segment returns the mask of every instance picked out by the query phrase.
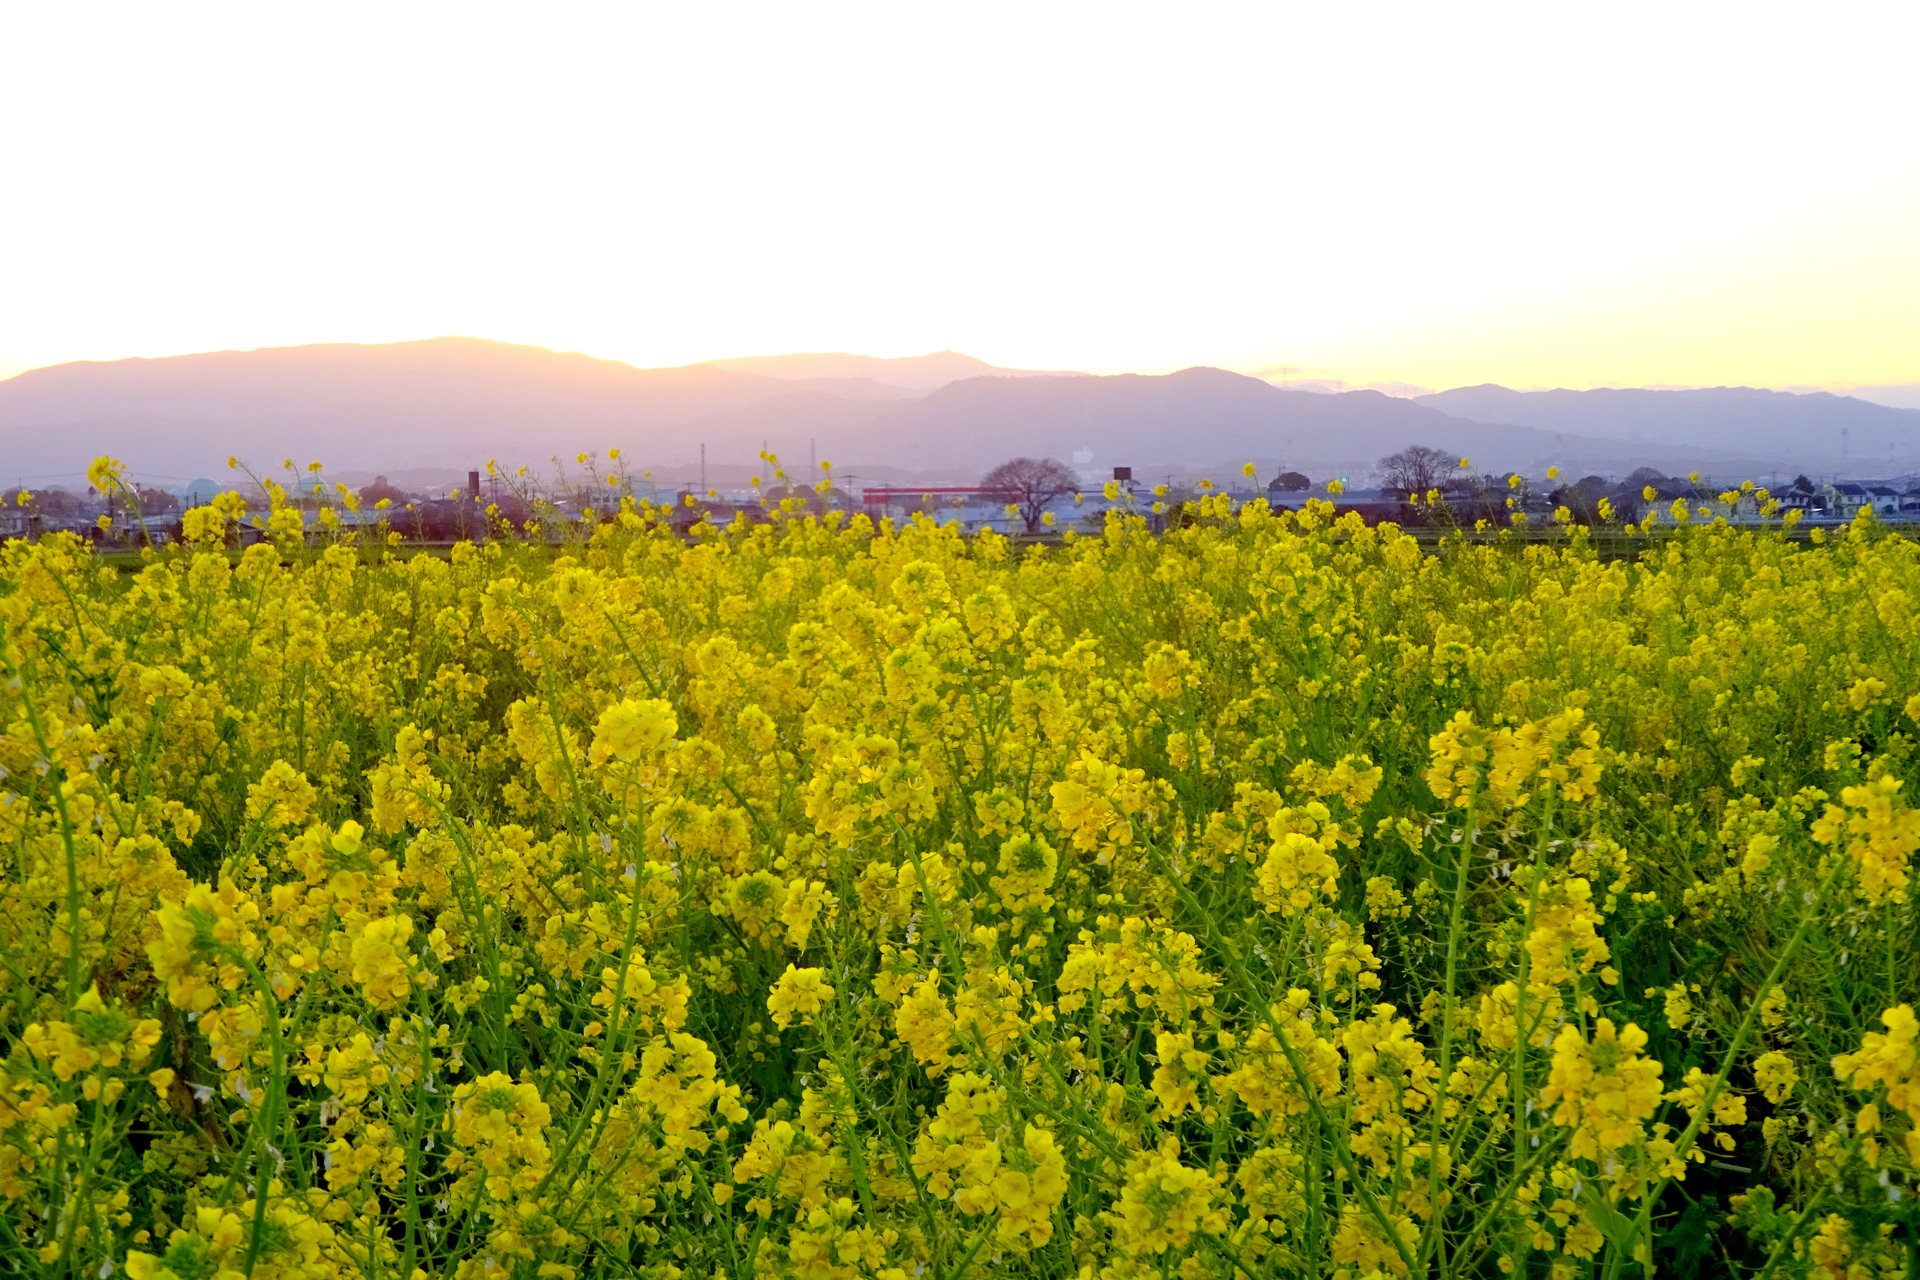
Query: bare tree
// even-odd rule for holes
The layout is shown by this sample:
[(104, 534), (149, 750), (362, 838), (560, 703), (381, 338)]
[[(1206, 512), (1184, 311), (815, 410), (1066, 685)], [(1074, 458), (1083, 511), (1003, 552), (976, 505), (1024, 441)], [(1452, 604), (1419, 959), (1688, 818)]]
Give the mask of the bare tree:
[(135, 490), (140, 513), (144, 515), (161, 514), (177, 510), (180, 506), (179, 498), (167, 491), (140, 486)]
[(1053, 501), (1078, 491), (1081, 484), (1075, 472), (1057, 460), (1019, 457), (1000, 464), (987, 473), (981, 484), (982, 492), (993, 500), (1018, 508), (1029, 533), (1039, 530), (1042, 513)]
[(20, 488), (6, 493), (0, 500), (6, 507), (24, 507), (37, 514), (45, 516), (66, 517), (77, 515), (81, 511), (82, 504), (77, 496), (64, 489), (55, 488), (35, 491)]
[(1553, 505), (1566, 507), (1578, 523), (1590, 525), (1600, 523), (1599, 502), (1607, 496), (1608, 484), (1602, 476), (1588, 475), (1551, 492), (1547, 498)]
[(1398, 491), (1402, 497), (1410, 498), (1438, 487), (1457, 466), (1457, 456), (1428, 446), (1412, 446), (1379, 459), (1375, 467), (1375, 473), (1383, 488)]
[(374, 482), (358, 490), (358, 497), (363, 506), (370, 509), (376, 507), (380, 501), (387, 500), (391, 507), (403, 507), (408, 499), (408, 494), (390, 483), (385, 475), (376, 475)]
[(1297, 471), (1282, 471), (1270, 482), (1268, 487), (1270, 492), (1303, 492), (1311, 487), (1311, 480), (1304, 474)]

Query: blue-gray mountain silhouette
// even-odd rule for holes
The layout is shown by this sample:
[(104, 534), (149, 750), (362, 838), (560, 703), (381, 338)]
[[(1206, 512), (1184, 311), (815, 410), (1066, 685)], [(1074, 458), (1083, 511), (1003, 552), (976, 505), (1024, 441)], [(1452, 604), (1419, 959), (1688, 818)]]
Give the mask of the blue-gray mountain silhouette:
[(1850, 458), (1856, 466), (1869, 469), (1888, 460), (1888, 445), (1903, 465), (1920, 453), (1920, 410), (1896, 408), (1824, 392), (1800, 394), (1742, 387), (1687, 389), (1620, 389), (1516, 391), (1492, 383), (1420, 396), (1418, 402), (1455, 416), (1632, 443), (1684, 443), (1700, 449), (1780, 459), (1780, 466), (1807, 460), (1830, 466)]
[[(1212, 467), (1247, 461), (1351, 468), (1412, 442), (1483, 453), (1488, 466), (1534, 462), (1551, 438), (1529, 429), (1461, 423), (1427, 407), (1369, 392), (1327, 395), (1281, 390), (1257, 379), (1209, 368), (1162, 376), (1069, 374), (969, 377), (924, 393), (863, 378), (786, 379), (704, 365), (660, 369), (466, 337), (383, 345), (335, 344), (53, 366), (0, 382), (1, 480), (79, 474), (94, 455), (109, 452), (145, 475), (186, 477), (218, 470), (230, 453), (272, 470), (285, 458), (323, 460), (332, 468), (383, 469), (530, 462), (618, 445), (637, 463), (686, 463), (705, 445), (712, 461), (751, 461), (764, 442), (793, 461), (813, 451), (847, 465), (869, 464), (974, 474), (1015, 453), (1091, 454), (1096, 468), (1118, 463)], [(940, 356), (940, 362), (971, 369), (969, 358)]]

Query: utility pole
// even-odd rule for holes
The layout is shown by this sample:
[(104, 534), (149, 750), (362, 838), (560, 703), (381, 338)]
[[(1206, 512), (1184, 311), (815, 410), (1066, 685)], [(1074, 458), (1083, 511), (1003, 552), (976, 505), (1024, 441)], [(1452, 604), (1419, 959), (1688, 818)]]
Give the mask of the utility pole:
[(703, 441), (700, 446), (700, 488), (703, 496), (708, 488), (707, 481), (706, 458), (706, 445)]

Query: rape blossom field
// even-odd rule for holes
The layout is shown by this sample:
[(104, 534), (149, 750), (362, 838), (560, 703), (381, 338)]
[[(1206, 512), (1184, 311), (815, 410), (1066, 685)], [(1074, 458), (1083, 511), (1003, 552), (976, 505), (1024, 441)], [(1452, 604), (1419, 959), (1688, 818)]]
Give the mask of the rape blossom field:
[(1602, 556), (1578, 526), (1545, 541), (1453, 536), (1427, 548), (1393, 527), (1203, 498), (1163, 537), (1128, 515), (1049, 547), (835, 515), (675, 533), (651, 507), (428, 554), (305, 518), (277, 489), (271, 541), (230, 549), (237, 497), (188, 514), (188, 539), (122, 571), (65, 535), (0, 547), (0, 964), (0, 1264), (9, 1274), (175, 1280), (239, 1277), (792, 1277), (796, 1280), (1754, 1275), (1886, 1280), (1916, 1275), (1920, 945), (1908, 863), (1920, 839), (1920, 554), (1870, 518), (1825, 536), (1668, 518), (1632, 531), (1638, 555)]

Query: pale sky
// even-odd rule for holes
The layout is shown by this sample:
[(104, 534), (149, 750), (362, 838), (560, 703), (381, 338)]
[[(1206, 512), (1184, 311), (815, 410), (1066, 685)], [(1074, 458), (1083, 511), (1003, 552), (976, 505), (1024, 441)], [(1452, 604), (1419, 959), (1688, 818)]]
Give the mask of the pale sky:
[(1833, 385), (1920, 382), (1920, 4), (1045, 4), (304, 4), (82, 5), (0, 0), (0, 375), (59, 361), (330, 341), (388, 341), (459, 332), (651, 364), (813, 349), (901, 355), (956, 348), (1006, 366), (1156, 372), (1196, 364), (1425, 385)]

